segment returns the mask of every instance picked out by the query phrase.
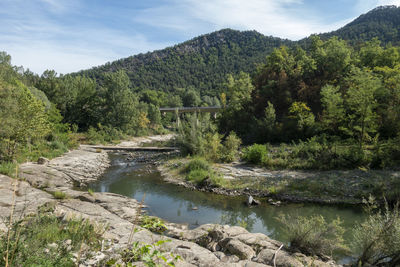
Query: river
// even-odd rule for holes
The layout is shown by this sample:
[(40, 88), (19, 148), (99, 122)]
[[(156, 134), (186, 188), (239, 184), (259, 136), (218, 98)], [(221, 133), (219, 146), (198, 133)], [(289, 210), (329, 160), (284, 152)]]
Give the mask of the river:
[[(110, 154), (111, 166), (99, 180), (89, 185), (92, 190), (100, 192), (111, 192), (127, 196), (141, 201), (144, 195), (148, 213), (161, 218), (170, 222), (188, 224), (189, 228), (194, 228), (201, 224), (212, 223), (239, 225), (247, 228), (251, 232), (263, 233), (276, 240), (287, 242), (287, 238), (284, 233), (282, 228), (276, 218), (281, 214), (286, 214), (306, 216), (313, 215), (323, 215), (327, 222), (340, 217), (346, 230), (344, 237), (347, 243), (351, 242), (351, 230), (355, 224), (363, 221), (366, 217), (361, 208), (330, 205), (308, 204), (287, 204), (276, 207), (266, 203), (249, 208), (245, 205), (246, 197), (232, 197), (190, 190), (176, 185), (165, 183), (154, 165), (150, 163), (144, 163), (126, 160), (126, 156), (116, 153)], [(343, 257), (339, 257), (342, 262), (347, 260)]]

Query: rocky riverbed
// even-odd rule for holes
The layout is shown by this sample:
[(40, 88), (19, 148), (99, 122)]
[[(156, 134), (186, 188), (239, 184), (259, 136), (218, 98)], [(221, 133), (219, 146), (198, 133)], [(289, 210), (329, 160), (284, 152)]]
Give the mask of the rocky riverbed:
[(393, 188), (400, 184), (400, 172), (388, 170), (341, 170), (319, 171), (277, 170), (270, 170), (238, 162), (226, 164), (213, 164), (214, 171), (223, 177), (226, 182), (223, 186), (214, 186), (206, 183), (200, 186), (192, 183), (185, 180), (184, 174), (179, 171), (188, 161), (187, 157), (168, 161), (158, 167), (163, 176), (165, 181), (171, 183), (195, 190), (233, 196), (242, 195), (249, 195), (282, 201), (303, 203), (308, 202), (326, 204), (361, 204), (363, 199), (378, 192), (388, 192)]
[[(12, 206), (16, 206), (13, 215), (13, 221), (18, 220), (27, 215), (37, 213), (38, 209), (47, 203), (53, 205), (55, 214), (63, 219), (76, 218), (85, 218), (99, 226), (104, 226), (106, 230), (103, 236), (107, 245), (101, 250), (81, 260), (81, 266), (102, 266), (107, 259), (114, 258), (118, 263), (119, 252), (128, 246), (129, 241), (151, 244), (160, 240), (169, 240), (158, 248), (164, 252), (172, 253), (181, 257), (177, 262), (176, 266), (311, 266), (337, 266), (333, 261), (311, 258), (299, 253), (291, 252), (279, 242), (271, 239), (263, 234), (253, 234), (238, 226), (204, 225), (192, 230), (183, 225), (167, 223), (168, 231), (163, 235), (153, 233), (135, 224), (137, 218), (141, 210), (141, 205), (136, 200), (112, 193), (93, 193), (78, 189), (97, 178), (109, 165), (108, 157), (106, 152), (93, 149), (87, 146), (82, 146), (78, 149), (67, 153), (61, 157), (48, 161), (42, 159), (41, 164), (35, 163), (26, 163), (21, 165), (18, 180), (0, 174), (0, 218), (6, 218), (11, 215)], [(66, 197), (62, 199), (55, 199), (54, 192), (62, 192)], [(0, 220), (0, 230), (6, 230), (6, 224), (5, 220)], [(136, 266), (144, 266), (139, 261)], [(131, 237), (132, 228), (136, 229)]]

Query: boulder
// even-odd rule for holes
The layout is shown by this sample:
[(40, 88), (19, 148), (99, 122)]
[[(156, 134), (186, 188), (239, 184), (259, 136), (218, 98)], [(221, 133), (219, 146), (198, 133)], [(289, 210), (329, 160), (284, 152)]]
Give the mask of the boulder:
[(259, 205), (260, 203), (260, 201), (256, 200), (250, 195), (248, 198), (247, 203), (248, 206)]
[(252, 259), (256, 254), (254, 250), (249, 246), (243, 243), (236, 239), (230, 239), (226, 242), (225, 240), (221, 241), (221, 243), (226, 243), (226, 245), (222, 246), (224, 250), (230, 253), (239, 257), (240, 259), (245, 260)]
[[(276, 262), (276, 267), (303, 267), (304, 265), (298, 260), (285, 251), (280, 250), (276, 253), (275, 264)], [(274, 266), (274, 258), (275, 252), (278, 250), (267, 249), (263, 249), (258, 255), (255, 260), (256, 262), (260, 263)]]
[(50, 160), (44, 157), (39, 157), (39, 159), (37, 161), (38, 164), (41, 165), (49, 165), (47, 164), (51, 161)]

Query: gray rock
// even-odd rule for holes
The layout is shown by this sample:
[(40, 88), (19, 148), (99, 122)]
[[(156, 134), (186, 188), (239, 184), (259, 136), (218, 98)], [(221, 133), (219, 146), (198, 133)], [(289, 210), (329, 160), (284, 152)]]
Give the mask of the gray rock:
[(250, 195), (248, 198), (247, 203), (248, 206), (259, 205), (260, 203), (260, 201), (256, 200)]
[[(276, 255), (275, 262), (277, 267), (302, 267), (304, 266), (300, 261), (295, 258), (291, 256), (285, 251), (279, 250)], [(274, 265), (274, 257), (276, 250), (268, 249), (263, 249), (257, 256), (255, 260), (256, 262), (269, 265)]]
[(249, 246), (243, 243), (236, 239), (229, 239), (228, 242), (221, 241), (221, 243), (226, 243), (226, 245), (222, 247), (227, 251), (232, 254), (237, 256), (241, 259), (243, 260), (252, 259), (256, 254), (254, 250)]

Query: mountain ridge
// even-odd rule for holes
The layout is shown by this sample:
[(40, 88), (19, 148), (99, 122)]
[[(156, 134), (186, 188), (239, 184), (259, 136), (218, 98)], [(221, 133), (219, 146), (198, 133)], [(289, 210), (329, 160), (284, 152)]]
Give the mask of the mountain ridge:
[[(237, 74), (242, 71), (251, 73), (255, 70), (257, 65), (265, 61), (265, 57), (274, 49), (283, 45), (291, 47), (298, 45), (305, 47), (310, 40), (310, 36), (298, 41), (293, 41), (271, 36), (266, 36), (254, 30), (241, 31), (230, 29), (224, 29), (210, 33), (201, 35), (184, 42), (166, 48), (124, 58), (72, 74), (70, 75), (83, 75), (95, 78), (101, 82), (104, 73), (125, 70), (130, 78), (134, 91), (153, 90), (169, 92), (181, 88), (194, 88), (203, 95), (218, 95), (218, 89), (225, 80), (228, 74)], [(396, 44), (400, 43), (400, 8), (393, 6), (381, 6), (361, 15), (356, 19), (337, 30), (327, 33), (317, 34), (322, 40), (335, 36), (348, 41), (351, 46), (378, 37), (384, 44), (391, 43)]]

